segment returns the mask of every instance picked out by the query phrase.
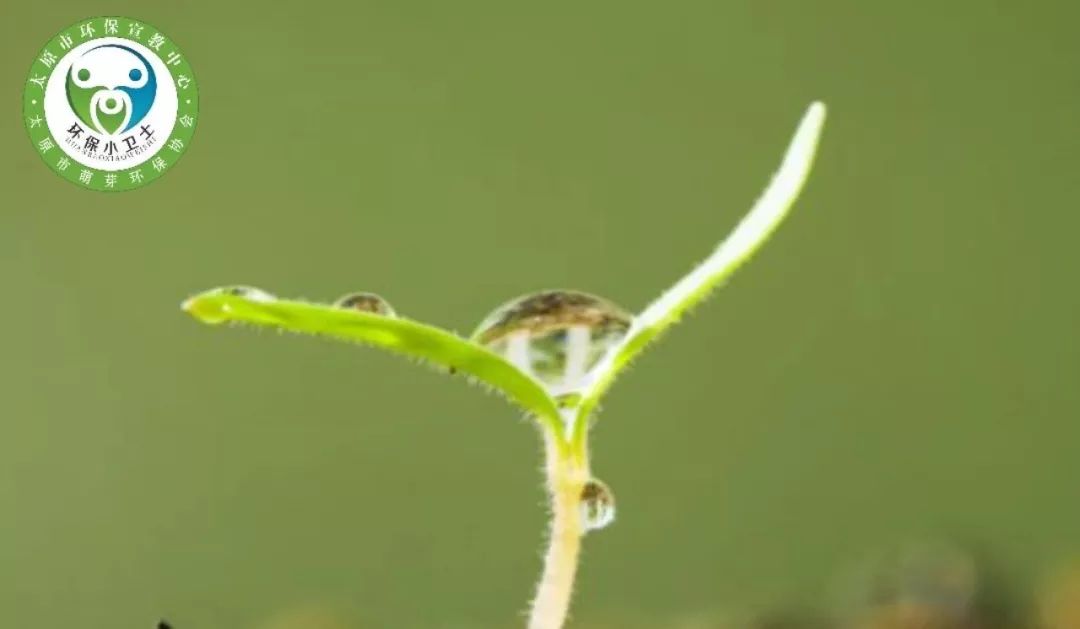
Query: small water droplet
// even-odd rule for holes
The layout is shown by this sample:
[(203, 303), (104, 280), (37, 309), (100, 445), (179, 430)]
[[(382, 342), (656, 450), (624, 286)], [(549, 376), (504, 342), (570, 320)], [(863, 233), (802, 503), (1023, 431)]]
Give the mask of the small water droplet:
[(368, 292), (349, 293), (335, 301), (334, 306), (339, 308), (352, 309), (387, 316), (394, 316), (397, 314), (386, 300), (377, 294)]
[(604, 528), (614, 521), (616, 513), (615, 498), (610, 488), (603, 482), (595, 478), (587, 481), (582, 490), (580, 506), (583, 529), (587, 532)]
[(586, 376), (608, 350), (624, 338), (631, 324), (632, 316), (609, 301), (586, 293), (560, 290), (541, 292), (520, 297), (501, 306), (484, 319), (472, 336), (473, 340), (500, 354), (559, 393), (571, 392), (584, 384)]
[(263, 303), (269, 303), (276, 300), (275, 296), (263, 290), (247, 286), (229, 286), (210, 290), (187, 299), (181, 304), (181, 308), (192, 316), (204, 323), (214, 325), (224, 323), (232, 320), (232, 305), (226, 297), (238, 297), (252, 302)]
[(274, 301), (277, 299), (275, 295), (261, 289), (249, 286), (239, 285), (234, 286), (230, 286), (219, 289), (220, 293), (231, 296), (240, 297), (250, 301), (264, 303)]

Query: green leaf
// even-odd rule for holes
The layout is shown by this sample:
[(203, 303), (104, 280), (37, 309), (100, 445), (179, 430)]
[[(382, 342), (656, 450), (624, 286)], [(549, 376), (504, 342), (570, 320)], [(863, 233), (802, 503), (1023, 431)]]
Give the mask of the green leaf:
[(453, 372), (461, 372), (501, 393), (536, 417), (556, 434), (562, 435), (562, 426), (557, 406), (541, 384), (498, 355), (449, 331), (405, 318), (305, 302), (280, 299), (254, 288), (227, 287), (209, 290), (187, 299), (181, 307), (197, 319), (207, 324), (238, 323), (330, 337), (376, 347), (421, 360)]
[(573, 443), (576, 448), (582, 447), (589, 416), (620, 373), (645, 347), (678, 321), (685, 312), (702, 301), (757, 251), (785, 218), (804, 185), (810, 171), (825, 119), (825, 105), (814, 102), (808, 109), (796, 131), (778, 170), (767, 188), (746, 216), (708, 258), (675, 284), (637, 316), (626, 337), (595, 367), (593, 379), (583, 392), (573, 428)]

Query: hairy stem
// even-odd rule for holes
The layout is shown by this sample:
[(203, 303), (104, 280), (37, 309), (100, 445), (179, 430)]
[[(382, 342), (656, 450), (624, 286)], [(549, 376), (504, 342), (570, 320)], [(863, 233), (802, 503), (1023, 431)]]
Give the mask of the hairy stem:
[(587, 457), (569, 452), (560, 442), (560, 438), (545, 430), (546, 470), (547, 484), (551, 502), (551, 521), (549, 533), (548, 548), (545, 555), (543, 573), (532, 604), (528, 629), (561, 629), (566, 619), (570, 603), (581, 545), (581, 539), (584, 531), (580, 506), (582, 490), (589, 477)]

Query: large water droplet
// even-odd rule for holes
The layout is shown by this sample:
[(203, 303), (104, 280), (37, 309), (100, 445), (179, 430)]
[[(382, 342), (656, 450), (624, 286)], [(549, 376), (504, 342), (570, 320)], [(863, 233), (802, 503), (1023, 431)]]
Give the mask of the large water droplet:
[(385, 299), (375, 293), (365, 292), (349, 293), (335, 301), (334, 306), (340, 308), (357, 310), (385, 316), (396, 316), (395, 311)]
[(604, 528), (614, 521), (616, 513), (616, 508), (614, 496), (610, 488), (603, 482), (595, 478), (587, 481), (582, 490), (580, 506), (583, 529), (587, 532)]
[(472, 336), (473, 340), (500, 354), (544, 383), (557, 394), (572, 391), (584, 384), (586, 376), (608, 350), (624, 338), (632, 321), (631, 315), (609, 301), (586, 293), (571, 291), (546, 291), (520, 297), (505, 304), (486, 317)]

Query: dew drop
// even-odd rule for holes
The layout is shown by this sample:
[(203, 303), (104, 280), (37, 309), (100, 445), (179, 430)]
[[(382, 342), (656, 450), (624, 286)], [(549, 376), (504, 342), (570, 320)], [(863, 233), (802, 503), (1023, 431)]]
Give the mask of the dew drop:
[(610, 488), (603, 482), (595, 478), (587, 481), (582, 490), (580, 506), (583, 530), (587, 532), (604, 528), (614, 521), (616, 513), (616, 508), (614, 496)]
[(486, 346), (531, 374), (559, 394), (576, 390), (585, 383), (587, 374), (597, 364), (607, 351), (624, 338), (631, 324), (632, 316), (609, 301), (586, 293), (560, 290), (541, 292), (520, 297), (501, 306), (484, 319), (472, 336), (472, 340)]
[(277, 299), (275, 295), (261, 289), (249, 286), (238, 285), (234, 286), (230, 286), (219, 289), (221, 294), (242, 298), (250, 301), (263, 303), (275, 301)]
[(233, 317), (232, 304), (228, 298), (234, 297), (257, 303), (269, 303), (276, 300), (276, 296), (257, 288), (246, 286), (228, 286), (210, 290), (189, 298), (181, 304), (181, 308), (197, 319), (205, 323), (214, 325), (230, 321)]
[(352, 309), (387, 316), (396, 316), (395, 312), (388, 302), (383, 298), (375, 293), (365, 292), (349, 293), (335, 301), (334, 306), (339, 308), (348, 309)]

